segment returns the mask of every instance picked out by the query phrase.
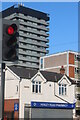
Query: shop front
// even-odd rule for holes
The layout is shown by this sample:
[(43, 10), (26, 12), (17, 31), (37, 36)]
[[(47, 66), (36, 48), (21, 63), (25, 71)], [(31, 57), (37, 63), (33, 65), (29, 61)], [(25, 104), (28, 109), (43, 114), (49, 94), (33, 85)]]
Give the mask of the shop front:
[(62, 103), (48, 102), (38, 102), (32, 101), (31, 104), (31, 106), (25, 105), (24, 113), (24, 117), (27, 118), (58, 118), (56, 119), (61, 118), (65, 118), (63, 119), (67, 118), (70, 118), (71, 119), (73, 115), (73, 109), (75, 108), (75, 104), (66, 103)]

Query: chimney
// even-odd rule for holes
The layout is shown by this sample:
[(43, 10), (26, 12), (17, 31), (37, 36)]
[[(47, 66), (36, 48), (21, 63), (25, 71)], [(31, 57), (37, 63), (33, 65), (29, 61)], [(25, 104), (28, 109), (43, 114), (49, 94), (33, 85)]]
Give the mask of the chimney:
[(64, 66), (61, 66), (60, 71), (60, 73), (64, 75), (65, 73), (65, 71)]

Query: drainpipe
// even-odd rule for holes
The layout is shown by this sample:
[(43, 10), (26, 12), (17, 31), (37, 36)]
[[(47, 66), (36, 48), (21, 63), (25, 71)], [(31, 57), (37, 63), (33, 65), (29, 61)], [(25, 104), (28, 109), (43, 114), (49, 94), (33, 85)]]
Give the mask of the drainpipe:
[(20, 84), (22, 80), (20, 77), (19, 84), (19, 119), (20, 117)]

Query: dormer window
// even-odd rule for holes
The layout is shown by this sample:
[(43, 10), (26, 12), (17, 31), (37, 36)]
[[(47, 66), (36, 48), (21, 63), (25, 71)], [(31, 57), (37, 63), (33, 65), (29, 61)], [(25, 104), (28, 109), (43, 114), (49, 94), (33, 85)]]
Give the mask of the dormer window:
[(66, 95), (67, 93), (67, 85), (65, 84), (59, 84), (59, 95)]
[(35, 93), (41, 93), (41, 82), (39, 81), (32, 81), (32, 92)]

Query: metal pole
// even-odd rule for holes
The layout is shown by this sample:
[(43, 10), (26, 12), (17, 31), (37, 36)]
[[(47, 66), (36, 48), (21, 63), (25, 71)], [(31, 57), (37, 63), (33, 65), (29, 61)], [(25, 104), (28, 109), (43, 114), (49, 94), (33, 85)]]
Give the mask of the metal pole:
[(1, 80), (2, 92), (2, 120), (3, 120), (4, 116), (4, 95), (5, 83), (5, 63), (2, 63), (1, 66)]

